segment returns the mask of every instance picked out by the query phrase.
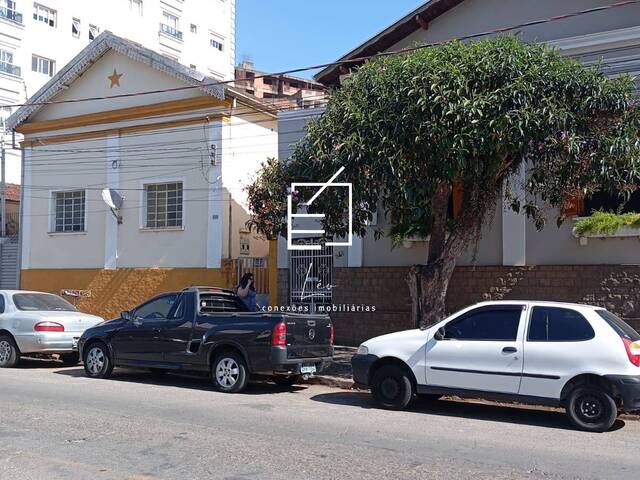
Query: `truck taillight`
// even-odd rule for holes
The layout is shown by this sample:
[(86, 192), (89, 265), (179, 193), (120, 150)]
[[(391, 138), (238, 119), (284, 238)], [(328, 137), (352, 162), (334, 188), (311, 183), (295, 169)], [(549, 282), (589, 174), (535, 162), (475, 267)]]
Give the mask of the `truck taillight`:
[(273, 332), (272, 339), (272, 346), (286, 346), (287, 327), (285, 321), (283, 321), (275, 325)]
[(330, 322), (330, 328), (329, 343), (330, 345), (334, 345), (334, 327), (333, 322)]
[(40, 332), (64, 332), (65, 330), (63, 325), (58, 323), (49, 321), (39, 322), (34, 326), (34, 330)]
[(640, 341), (633, 342), (627, 338), (623, 337), (622, 336), (622, 340), (625, 346), (626, 352), (628, 357), (632, 364), (636, 366), (640, 367)]

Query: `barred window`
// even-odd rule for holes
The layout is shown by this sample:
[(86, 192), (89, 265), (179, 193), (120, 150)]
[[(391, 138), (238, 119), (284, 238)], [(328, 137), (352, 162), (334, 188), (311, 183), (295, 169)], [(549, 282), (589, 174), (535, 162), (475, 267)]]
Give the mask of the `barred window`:
[(172, 183), (150, 184), (145, 185), (145, 193), (146, 219), (145, 224), (146, 228), (154, 228), (181, 227), (183, 218), (183, 186), (182, 182), (176, 182)]
[(81, 232), (85, 231), (85, 190), (80, 190), (76, 191), (54, 192), (55, 207), (54, 232)]

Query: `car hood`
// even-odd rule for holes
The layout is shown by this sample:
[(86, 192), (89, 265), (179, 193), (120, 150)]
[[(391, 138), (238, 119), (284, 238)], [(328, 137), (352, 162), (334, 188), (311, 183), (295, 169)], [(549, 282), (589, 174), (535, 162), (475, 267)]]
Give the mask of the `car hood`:
[(363, 342), (363, 345), (370, 349), (370, 353), (377, 354), (381, 348), (385, 349), (389, 346), (407, 344), (415, 341), (424, 343), (428, 335), (428, 330), (412, 329), (413, 330), (408, 330), (391, 333), (376, 337)]

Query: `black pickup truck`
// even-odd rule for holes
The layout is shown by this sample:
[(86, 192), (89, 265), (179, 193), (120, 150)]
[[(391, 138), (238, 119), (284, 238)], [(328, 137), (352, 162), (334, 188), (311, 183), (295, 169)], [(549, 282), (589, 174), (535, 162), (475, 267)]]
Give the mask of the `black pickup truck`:
[(115, 366), (143, 367), (159, 373), (171, 371), (207, 372), (217, 390), (231, 393), (240, 392), (245, 388), (251, 375), (270, 376), (279, 384), (294, 384), (304, 377), (321, 371), (333, 355), (333, 326), (328, 315), (250, 312), (234, 291), (208, 287), (193, 287), (181, 291), (160, 295), (127, 312), (123, 312), (119, 318), (105, 322), (85, 331), (78, 343), (86, 374), (91, 377), (108, 378)]

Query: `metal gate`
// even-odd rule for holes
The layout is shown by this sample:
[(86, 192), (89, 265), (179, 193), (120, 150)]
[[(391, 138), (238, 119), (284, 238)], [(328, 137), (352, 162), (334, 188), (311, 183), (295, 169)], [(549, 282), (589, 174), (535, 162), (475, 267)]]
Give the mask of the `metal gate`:
[[(323, 246), (321, 250), (290, 250), (290, 296), (291, 304), (297, 306), (308, 305), (311, 312), (315, 312), (318, 305), (330, 305), (332, 300), (331, 288), (332, 284), (333, 253), (331, 247)], [(296, 239), (295, 244), (319, 244), (319, 239)]]

